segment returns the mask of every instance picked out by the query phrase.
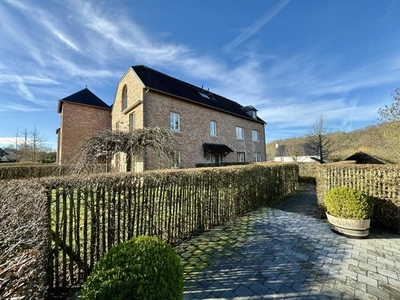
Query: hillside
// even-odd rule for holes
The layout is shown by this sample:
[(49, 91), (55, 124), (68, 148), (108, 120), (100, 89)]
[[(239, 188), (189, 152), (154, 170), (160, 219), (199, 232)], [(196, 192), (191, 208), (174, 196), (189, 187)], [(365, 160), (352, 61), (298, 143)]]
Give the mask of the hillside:
[[(363, 151), (379, 159), (388, 163), (400, 163), (386, 146), (385, 148), (386, 143), (381, 130), (382, 125), (374, 125), (361, 129), (346, 133), (344, 132), (335, 132), (328, 135), (333, 140), (333, 152), (330, 161), (337, 161), (342, 160), (358, 151)], [(293, 138), (282, 140), (278, 140), (268, 143), (267, 144), (267, 148), (268, 160), (273, 160), (275, 156), (275, 150), (276, 144), (284, 145), (291, 144), (300, 144), (305, 143), (307, 139), (304, 135), (303, 137)]]

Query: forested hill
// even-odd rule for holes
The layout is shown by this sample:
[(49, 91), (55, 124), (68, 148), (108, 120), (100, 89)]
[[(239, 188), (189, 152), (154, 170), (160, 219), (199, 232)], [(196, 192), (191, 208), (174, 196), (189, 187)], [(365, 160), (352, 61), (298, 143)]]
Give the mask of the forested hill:
[[(387, 142), (382, 132), (382, 125), (373, 125), (360, 130), (356, 130), (348, 133), (342, 132), (335, 132), (328, 135), (333, 142), (333, 152), (330, 158), (330, 161), (338, 161), (344, 159), (358, 151), (362, 151), (388, 163), (400, 163), (399, 161), (387, 145)], [(276, 144), (285, 145), (307, 143), (307, 136), (295, 138), (274, 141), (267, 144), (267, 148), (268, 160), (273, 160), (275, 156), (275, 150)]]

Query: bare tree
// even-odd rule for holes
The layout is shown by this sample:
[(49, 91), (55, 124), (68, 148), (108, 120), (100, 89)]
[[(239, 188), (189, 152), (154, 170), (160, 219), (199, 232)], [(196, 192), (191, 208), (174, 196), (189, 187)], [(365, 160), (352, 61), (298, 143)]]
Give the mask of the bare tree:
[(35, 126), (33, 130), (30, 134), (30, 141), (31, 151), (32, 153), (31, 158), (33, 162), (37, 162), (38, 160), (38, 153), (44, 149), (44, 144), (46, 141), (45, 137), (41, 135)]
[(393, 98), (393, 103), (390, 105), (385, 105), (385, 107), (378, 110), (380, 117), (380, 121), (384, 123), (382, 125), (382, 129), (383, 135), (385, 139), (385, 146), (389, 147), (393, 152), (398, 159), (400, 159), (400, 89), (396, 89), (394, 93), (392, 94)]
[[(138, 154), (144, 149), (148, 147), (152, 149), (161, 157), (164, 157), (170, 160), (176, 155), (176, 148), (177, 142), (169, 130), (158, 128), (145, 128), (138, 129), (128, 132), (104, 130), (98, 132), (84, 140), (71, 158), (69, 162), (73, 167), (73, 172), (78, 174), (88, 172), (94, 169), (100, 156), (112, 157), (116, 154), (125, 153), (129, 157), (133, 157)], [(106, 157), (106, 164), (108, 159)]]
[(302, 145), (293, 141), (289, 141), (285, 146), (285, 156), (287, 156), (292, 158), (294, 162), (297, 162), (299, 157), (302, 156), (304, 156), (304, 149)]
[(328, 135), (330, 131), (322, 115), (321, 115), (311, 124), (307, 136), (307, 147), (319, 158), (317, 159), (320, 163), (324, 163), (332, 152), (332, 146), (333, 144), (331, 140)]

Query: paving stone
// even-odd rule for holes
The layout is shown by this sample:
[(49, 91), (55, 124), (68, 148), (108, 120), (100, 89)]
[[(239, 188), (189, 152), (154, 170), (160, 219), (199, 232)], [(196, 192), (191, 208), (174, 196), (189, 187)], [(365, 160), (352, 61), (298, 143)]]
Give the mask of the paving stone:
[(379, 298), (379, 299), (390, 300), (390, 297), (388, 293), (376, 287), (367, 285), (367, 293), (371, 294)]
[[(298, 204), (294, 209), (289, 202), (298, 201), (296, 197), (304, 198), (301, 192), (274, 204), (272, 208), (263, 208), (243, 217), (213, 229), (177, 247), (185, 272), (185, 284), (184, 299), (264, 299), (268, 298), (305, 299), (353, 299), (390, 299), (400, 299), (400, 236), (371, 230), (369, 239), (361, 240), (349, 239), (333, 233), (326, 222), (307, 215), (308, 211)], [(312, 201), (316, 202), (314, 193)], [(279, 208), (280, 204), (286, 207)]]

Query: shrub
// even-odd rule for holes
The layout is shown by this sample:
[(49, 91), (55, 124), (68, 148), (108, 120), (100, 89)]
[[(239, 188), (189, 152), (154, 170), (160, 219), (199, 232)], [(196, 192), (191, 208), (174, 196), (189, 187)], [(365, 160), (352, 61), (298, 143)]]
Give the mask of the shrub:
[(373, 210), (373, 199), (370, 197), (362, 193), (362, 191), (347, 187), (335, 187), (330, 190), (327, 194), (325, 200), (326, 207), (329, 214), (333, 216), (342, 218), (359, 220), (372, 218)]
[(118, 245), (105, 254), (95, 267), (84, 284), (82, 292), (81, 299), (172, 299), (182, 299), (183, 295), (183, 270), (180, 260), (175, 251), (169, 244), (155, 237), (141, 236)]

